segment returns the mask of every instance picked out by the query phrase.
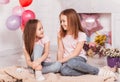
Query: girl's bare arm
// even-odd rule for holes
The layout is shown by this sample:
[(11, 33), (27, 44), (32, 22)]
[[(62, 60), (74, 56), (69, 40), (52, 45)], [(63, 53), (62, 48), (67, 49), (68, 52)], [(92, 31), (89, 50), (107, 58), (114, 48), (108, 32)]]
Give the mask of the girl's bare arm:
[(57, 40), (58, 40), (58, 49), (57, 56), (57, 60), (60, 61), (63, 59), (64, 49), (63, 45), (62, 40), (59, 36)]
[(83, 49), (84, 41), (80, 41), (82, 42), (78, 42), (76, 47), (74, 51), (73, 50), (73, 54), (72, 52), (68, 57), (63, 58), (61, 61), (63, 63), (69, 60), (70, 59), (75, 57), (78, 56), (82, 49)]

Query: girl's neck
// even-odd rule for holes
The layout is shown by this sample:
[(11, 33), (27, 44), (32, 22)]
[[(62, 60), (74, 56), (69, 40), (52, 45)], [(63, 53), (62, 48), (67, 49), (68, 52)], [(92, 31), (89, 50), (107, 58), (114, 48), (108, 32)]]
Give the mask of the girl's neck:
[(40, 37), (36, 37), (35, 40), (35, 42), (39, 41), (41, 38)]
[(72, 35), (72, 32), (68, 31), (67, 34), (68, 35)]

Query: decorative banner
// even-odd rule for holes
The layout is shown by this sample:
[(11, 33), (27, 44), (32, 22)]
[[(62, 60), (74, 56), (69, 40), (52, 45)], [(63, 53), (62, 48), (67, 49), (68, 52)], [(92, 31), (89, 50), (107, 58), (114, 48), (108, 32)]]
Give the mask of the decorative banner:
[(32, 0), (19, 0), (21, 6), (24, 7), (29, 6), (32, 2)]
[(25, 9), (24, 8), (20, 6), (17, 6), (12, 9), (12, 13), (15, 15), (17, 15), (21, 16)]
[(15, 30), (19, 28), (21, 24), (21, 17), (16, 15), (13, 15), (9, 17), (8, 18), (6, 22), (6, 25), (9, 30)]
[(0, 0), (0, 4), (5, 4), (9, 3), (9, 0)]

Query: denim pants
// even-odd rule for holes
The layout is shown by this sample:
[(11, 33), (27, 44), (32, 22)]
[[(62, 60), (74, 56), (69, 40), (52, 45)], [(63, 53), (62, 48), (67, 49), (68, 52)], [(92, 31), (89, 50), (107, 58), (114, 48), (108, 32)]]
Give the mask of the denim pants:
[[(60, 68), (62, 64), (59, 62), (42, 62), (42, 73), (47, 73), (51, 72), (55, 73), (60, 71)], [(31, 56), (32, 61), (33, 61), (39, 58), (43, 55), (44, 49), (41, 45), (35, 44), (32, 55)]]
[(71, 59), (67, 62), (63, 64), (60, 70), (60, 73), (65, 76), (77, 76), (87, 74), (91, 74), (95, 75), (98, 74), (99, 70), (99, 69), (90, 65), (86, 63), (86, 59), (82, 57), (79, 56)]

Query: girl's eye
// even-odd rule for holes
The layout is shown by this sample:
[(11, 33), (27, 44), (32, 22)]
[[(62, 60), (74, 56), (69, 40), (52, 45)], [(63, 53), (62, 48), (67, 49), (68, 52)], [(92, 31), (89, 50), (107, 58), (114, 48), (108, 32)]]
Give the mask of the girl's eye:
[(43, 28), (44, 27), (40, 27), (39, 30), (42, 30)]
[(62, 20), (59, 22), (62, 23)]
[(65, 21), (66, 20), (61, 20), (60, 23), (64, 23)]
[(42, 28), (39, 28), (40, 31)]

